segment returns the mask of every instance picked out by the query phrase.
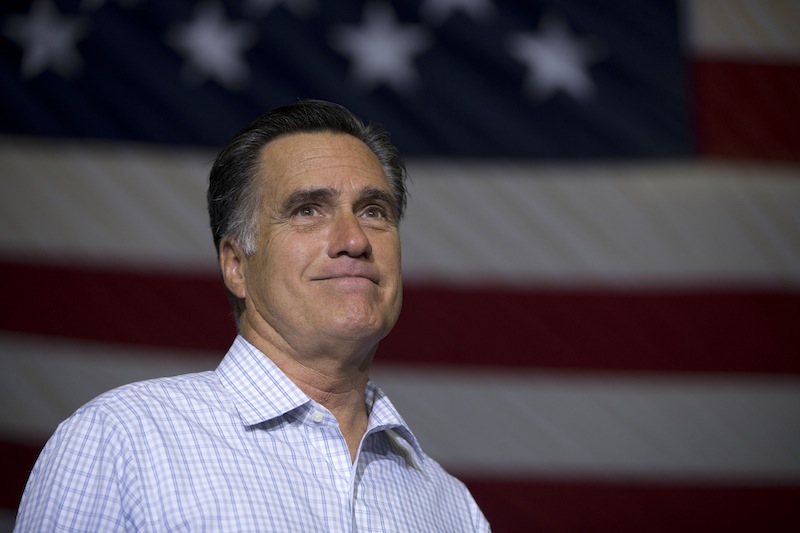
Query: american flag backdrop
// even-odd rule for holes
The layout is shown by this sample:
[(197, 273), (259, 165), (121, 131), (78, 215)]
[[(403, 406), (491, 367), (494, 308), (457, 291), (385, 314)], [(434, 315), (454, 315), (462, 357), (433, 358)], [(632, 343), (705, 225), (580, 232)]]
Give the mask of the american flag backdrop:
[(367, 120), (384, 123), (408, 161), (411, 178), (409, 208), (403, 225), (404, 314), (379, 351), (373, 377), (388, 393), (430, 454), (467, 483), (496, 531), (800, 531), (800, 2), (793, 0), (541, 0), (494, 2), (487, 0), (169, 0), (5, 0), (0, 17), (0, 459), (0, 527), (10, 529), (25, 480), (42, 445), (61, 420), (95, 395), (125, 382), (214, 368), (235, 335), (205, 215), (205, 180), (215, 153), (242, 125), (269, 108), (305, 97), (341, 102)]

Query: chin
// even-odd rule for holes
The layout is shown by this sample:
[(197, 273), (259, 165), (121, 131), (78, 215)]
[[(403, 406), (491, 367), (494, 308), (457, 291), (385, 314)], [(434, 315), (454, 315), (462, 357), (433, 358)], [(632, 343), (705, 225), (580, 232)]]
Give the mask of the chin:
[(337, 321), (332, 325), (330, 330), (335, 336), (344, 340), (357, 341), (370, 341), (377, 342), (386, 336), (391, 329), (391, 325), (384, 322), (376, 323), (371, 315), (365, 317), (355, 318), (351, 317), (347, 319)]
[(331, 321), (329, 326), (332, 332), (338, 332), (336, 336), (353, 340), (371, 340), (376, 342), (388, 335), (399, 317), (399, 306), (375, 305), (375, 301), (353, 301), (341, 306), (329, 316)]

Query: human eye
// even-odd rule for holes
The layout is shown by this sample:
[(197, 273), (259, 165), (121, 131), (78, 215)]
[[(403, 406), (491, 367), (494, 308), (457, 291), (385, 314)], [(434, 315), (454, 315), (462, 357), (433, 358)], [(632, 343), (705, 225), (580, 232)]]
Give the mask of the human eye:
[(313, 217), (317, 216), (321, 213), (319, 206), (311, 204), (307, 204), (299, 207), (295, 209), (293, 214), (298, 217)]
[(362, 215), (367, 218), (374, 219), (383, 219), (387, 218), (387, 211), (384, 207), (377, 205), (369, 205), (362, 211)]
[(375, 188), (368, 188), (364, 193), (359, 214), (363, 218), (375, 223), (392, 225), (396, 225), (398, 221), (397, 212), (395, 205), (394, 198), (389, 191)]

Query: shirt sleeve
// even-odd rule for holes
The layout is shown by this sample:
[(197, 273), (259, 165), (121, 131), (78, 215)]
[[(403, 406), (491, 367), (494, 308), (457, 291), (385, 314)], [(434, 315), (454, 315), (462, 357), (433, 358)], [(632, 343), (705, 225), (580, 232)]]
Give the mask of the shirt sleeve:
[(132, 522), (135, 498), (135, 480), (131, 473), (132, 454), (128, 450), (118, 424), (99, 408), (84, 407), (62, 423), (45, 446), (34, 466), (25, 488), (18, 513), (14, 532), (44, 531), (61, 532), (111, 532), (137, 529)]

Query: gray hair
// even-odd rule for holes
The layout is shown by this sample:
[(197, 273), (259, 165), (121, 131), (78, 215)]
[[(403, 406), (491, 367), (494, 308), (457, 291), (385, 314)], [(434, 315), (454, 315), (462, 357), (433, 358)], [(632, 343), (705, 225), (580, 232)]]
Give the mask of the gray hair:
[[(238, 243), (248, 256), (256, 252), (259, 210), (263, 202), (262, 191), (257, 177), (262, 168), (260, 156), (265, 145), (279, 137), (292, 134), (316, 132), (328, 132), (348, 134), (363, 142), (376, 156), (389, 183), (395, 202), (395, 208), (398, 221), (403, 217), (407, 200), (405, 165), (396, 147), (391, 143), (389, 133), (379, 125), (372, 123), (366, 125), (353, 113), (341, 105), (317, 100), (307, 100), (276, 108), (264, 114), (240, 130), (226, 145), (217, 157), (210, 172), (207, 199), (211, 230), (217, 253), (222, 239), (230, 239)], [(241, 311), (238, 300), (229, 294), (238, 316)]]

